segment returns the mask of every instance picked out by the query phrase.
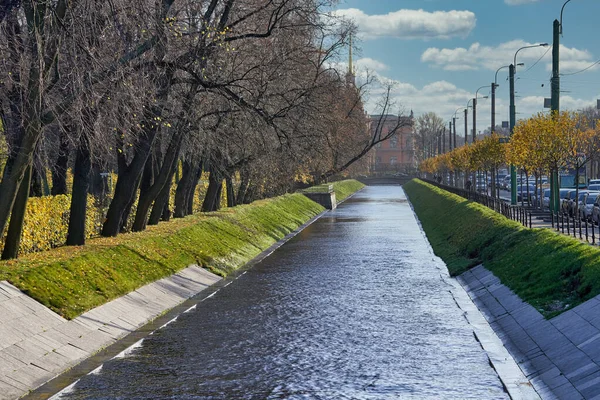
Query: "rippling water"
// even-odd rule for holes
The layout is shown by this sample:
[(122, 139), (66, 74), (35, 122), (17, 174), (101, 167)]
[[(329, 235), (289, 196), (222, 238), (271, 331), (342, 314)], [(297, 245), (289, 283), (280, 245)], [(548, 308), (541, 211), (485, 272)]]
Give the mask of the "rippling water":
[(162, 399), (166, 398), (191, 399), (508, 399), (488, 361), (440, 274), (445, 274), (445, 267), (433, 258), (401, 187), (367, 187), (333, 212), (328, 213), (269, 257), (192, 311), (181, 315), (177, 321), (154, 333), (127, 357), (111, 360), (96, 374), (86, 376), (62, 399)]

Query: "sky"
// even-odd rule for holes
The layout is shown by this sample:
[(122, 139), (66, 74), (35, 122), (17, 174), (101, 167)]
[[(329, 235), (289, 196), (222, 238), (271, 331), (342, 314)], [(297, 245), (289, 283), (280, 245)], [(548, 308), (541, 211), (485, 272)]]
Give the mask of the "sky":
[[(354, 21), (360, 31), (354, 42), (354, 62), (358, 79), (368, 70), (382, 80), (391, 80), (394, 84), (393, 95), (398, 109), (407, 115), (413, 109), (415, 116), (434, 111), (447, 123), (458, 108), (457, 132), (464, 132), (462, 111), (478, 89), (477, 116), (477, 130), (482, 131), (491, 125), (491, 84), (499, 68), (513, 63), (515, 52), (521, 47), (548, 42), (549, 46), (519, 50), (516, 63), (525, 63), (524, 67), (518, 67), (515, 84), (517, 119), (526, 118), (539, 112), (549, 112), (543, 107), (545, 98), (550, 98), (550, 88), (553, 20), (560, 19), (561, 8), (566, 0), (342, 0), (334, 13)], [(560, 39), (561, 79), (561, 110), (579, 110), (586, 107), (596, 107), (596, 99), (600, 99), (600, 39), (596, 29), (600, 6), (599, 0), (571, 0), (565, 7), (563, 17), (563, 35)], [(503, 68), (497, 73), (496, 122), (509, 121), (509, 93), (508, 68)], [(365, 102), (368, 113), (376, 113), (376, 91)], [(469, 110), (469, 130), (473, 116)]]

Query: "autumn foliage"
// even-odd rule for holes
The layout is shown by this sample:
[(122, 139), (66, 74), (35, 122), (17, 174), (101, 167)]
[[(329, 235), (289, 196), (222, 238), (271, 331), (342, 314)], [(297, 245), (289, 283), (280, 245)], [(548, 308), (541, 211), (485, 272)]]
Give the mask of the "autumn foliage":
[(472, 144), (457, 148), (449, 152), (423, 161), (420, 165), (421, 172), (429, 174), (440, 174), (446, 172), (459, 172), (479, 170), (484, 171), (491, 171), (503, 165), (511, 164), (531, 174), (542, 175), (554, 170), (583, 167), (590, 160), (597, 159), (600, 147), (600, 122), (593, 124), (580, 114), (569, 112), (549, 114), (540, 113), (531, 118), (519, 121), (509, 142), (503, 145), (499, 136), (494, 134)]

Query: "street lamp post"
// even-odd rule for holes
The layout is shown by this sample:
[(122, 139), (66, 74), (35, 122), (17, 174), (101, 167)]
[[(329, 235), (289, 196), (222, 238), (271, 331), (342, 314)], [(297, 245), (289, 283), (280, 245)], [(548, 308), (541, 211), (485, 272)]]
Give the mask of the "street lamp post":
[(467, 108), (464, 109), (464, 117), (465, 135), (465, 145), (469, 144), (468, 143), (468, 115), (469, 101), (470, 103), (472, 99), (470, 100), (469, 100), (467, 104)]
[(453, 118), (453, 136), (454, 146), (452, 147), (456, 148), (457, 147), (456, 128), (456, 120), (460, 118), (455, 115), (459, 112), (458, 111), (462, 109), (462, 107), (460, 107), (455, 110)]
[(453, 149), (452, 144), (452, 120), (450, 120), (449, 123), (448, 143), (448, 148), (450, 152)]
[[(472, 142), (475, 143), (476, 139), (477, 132), (476, 129), (476, 111), (478, 94), (479, 90), (489, 87), (486, 85), (477, 89), (475, 98), (473, 100), (473, 138)], [(482, 96), (482, 98), (488, 98), (488, 96)]]
[[(491, 85), (491, 127), (492, 131), (495, 131), (495, 127), (496, 125), (495, 121), (496, 97), (496, 89), (500, 86), (497, 82), (497, 76), (499, 71), (505, 68), (509, 68), (509, 65), (508, 65), (498, 68), (495, 74), (495, 78), (493, 83)], [(518, 66), (523, 66), (526, 64), (522, 63), (519, 63)]]
[[(560, 37), (563, 33), (563, 14), (565, 7), (571, 0), (567, 0), (562, 6), (560, 14), (560, 21), (555, 19), (553, 23), (553, 39), (552, 62), (551, 95), (551, 112), (558, 113), (560, 109), (560, 77), (559, 72), (560, 44)], [(559, 190), (558, 171), (551, 171), (550, 184), (551, 184), (550, 207), (552, 211), (558, 211), (559, 207)]]
[[(514, 62), (509, 67), (510, 98), (510, 133), (512, 136), (516, 123), (515, 91), (515, 77), (517, 62), (517, 55), (521, 50), (529, 48), (542, 47), (548, 46), (548, 43), (535, 44), (537, 45), (526, 46), (519, 48), (515, 53), (514, 58)], [(511, 164), (510, 168), (511, 176), (511, 204), (516, 206), (517, 202), (517, 197), (516, 170), (515, 166)]]

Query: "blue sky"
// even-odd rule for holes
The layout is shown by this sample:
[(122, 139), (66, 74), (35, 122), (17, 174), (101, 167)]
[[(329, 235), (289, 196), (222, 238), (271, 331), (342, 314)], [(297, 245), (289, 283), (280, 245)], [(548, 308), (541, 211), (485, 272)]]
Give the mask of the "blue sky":
[[(359, 30), (354, 60), (359, 77), (367, 69), (384, 79), (392, 79), (396, 84), (394, 92), (397, 104), (407, 112), (413, 109), (416, 115), (430, 111), (435, 112), (445, 120), (449, 120), (457, 108), (466, 106), (469, 99), (473, 98), (477, 89), (492, 82), (497, 68), (512, 63), (515, 51), (523, 46), (546, 42), (551, 46), (523, 50), (519, 51), (517, 62), (524, 62), (525, 66), (518, 69), (516, 85), (518, 119), (543, 111), (543, 97), (550, 97), (550, 72), (553, 19), (559, 19), (561, 7), (567, 0), (342, 0), (335, 13), (354, 20)], [(573, 0), (566, 5), (563, 20), (563, 36), (561, 40), (561, 74), (561, 109), (575, 110), (595, 105), (600, 96), (600, 63), (584, 72), (579, 72), (600, 60), (600, 36), (595, 30), (600, 9), (600, 0)], [(497, 107), (496, 121), (508, 120), (508, 68), (498, 72)], [(478, 131), (490, 126), (490, 99), (478, 99)], [(376, 91), (367, 103), (368, 111), (373, 112)], [(484, 88), (479, 91), (479, 96), (488, 95), (491, 90)], [(459, 132), (462, 120), (456, 124)]]

